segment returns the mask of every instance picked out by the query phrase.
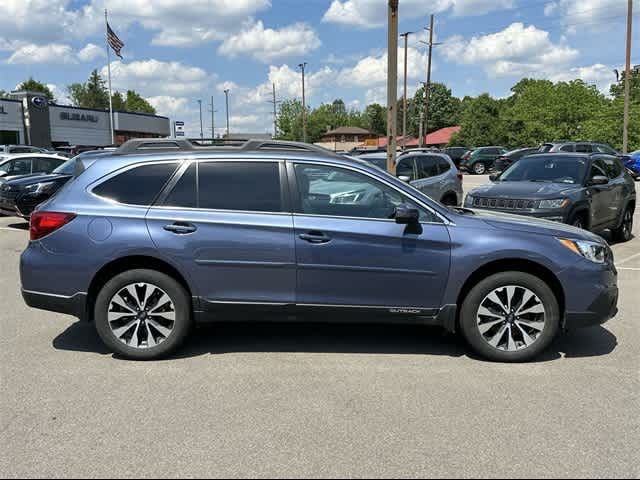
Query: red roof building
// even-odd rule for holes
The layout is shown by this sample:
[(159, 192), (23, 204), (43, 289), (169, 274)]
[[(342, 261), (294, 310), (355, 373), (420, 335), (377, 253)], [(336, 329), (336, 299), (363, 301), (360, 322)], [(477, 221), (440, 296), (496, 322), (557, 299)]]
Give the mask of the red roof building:
[[(447, 146), (450, 142), (453, 135), (457, 133), (461, 130), (461, 126), (454, 126), (450, 127), (447, 127), (433, 132), (427, 135), (425, 145), (428, 146)], [(415, 147), (419, 146), (419, 139), (412, 139), (411, 142), (407, 142), (407, 146), (411, 147)]]

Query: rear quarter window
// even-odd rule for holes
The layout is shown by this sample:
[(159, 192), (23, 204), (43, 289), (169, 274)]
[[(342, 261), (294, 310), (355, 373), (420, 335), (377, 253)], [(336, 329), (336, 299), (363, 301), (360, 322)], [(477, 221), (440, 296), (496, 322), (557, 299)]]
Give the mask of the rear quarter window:
[(164, 163), (162, 164), (143, 165), (132, 168), (105, 181), (93, 189), (93, 193), (97, 195), (114, 201), (119, 203), (133, 205), (148, 206), (152, 204), (176, 169), (178, 165), (177, 163)]

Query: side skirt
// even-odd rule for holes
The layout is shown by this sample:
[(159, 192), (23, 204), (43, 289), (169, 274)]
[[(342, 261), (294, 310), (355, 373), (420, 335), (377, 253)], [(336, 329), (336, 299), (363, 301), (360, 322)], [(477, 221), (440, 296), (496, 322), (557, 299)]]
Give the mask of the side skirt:
[(293, 304), (285, 303), (251, 302), (214, 301), (199, 299), (200, 310), (195, 312), (195, 320), (200, 323), (223, 322), (296, 322), (369, 324), (374, 323), (440, 326), (451, 332), (455, 332), (457, 305), (447, 305), (439, 309), (434, 309), (419, 307), (354, 306), (314, 304)]

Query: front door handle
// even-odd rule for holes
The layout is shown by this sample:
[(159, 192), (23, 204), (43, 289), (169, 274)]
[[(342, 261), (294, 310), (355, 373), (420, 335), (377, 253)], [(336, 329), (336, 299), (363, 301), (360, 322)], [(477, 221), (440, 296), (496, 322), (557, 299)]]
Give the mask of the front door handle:
[(315, 231), (310, 232), (302, 234), (300, 233), (299, 238), (306, 241), (310, 243), (319, 244), (327, 243), (331, 241), (331, 237), (330, 237), (323, 233)]
[(193, 233), (197, 230), (196, 226), (190, 223), (184, 222), (177, 222), (163, 227), (166, 231), (177, 234), (181, 235)]

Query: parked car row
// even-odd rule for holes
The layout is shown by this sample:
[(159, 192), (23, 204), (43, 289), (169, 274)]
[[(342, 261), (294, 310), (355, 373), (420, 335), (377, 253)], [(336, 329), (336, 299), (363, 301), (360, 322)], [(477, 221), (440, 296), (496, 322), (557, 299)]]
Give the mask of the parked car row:
[[(611, 250), (602, 238), (577, 228), (543, 220), (442, 205), (419, 190), (367, 162), (341, 156), (310, 145), (269, 141), (249, 141), (240, 146), (199, 146), (184, 140), (130, 141), (114, 152), (75, 159), (64, 167), (71, 176), (57, 194), (36, 208), (31, 217), (30, 242), (21, 257), (20, 270), (23, 298), (31, 307), (69, 314), (94, 323), (102, 340), (113, 351), (129, 359), (155, 359), (174, 353), (185, 340), (194, 322), (248, 319), (263, 320), (414, 323), (441, 326), (462, 336), (476, 353), (490, 360), (509, 362), (529, 361), (541, 354), (561, 331), (605, 322), (617, 313), (617, 275)], [(545, 183), (530, 177), (526, 158), (506, 172), (518, 183), (535, 183), (542, 190), (557, 182), (576, 187), (581, 175), (550, 155), (548, 163), (535, 163), (535, 173), (542, 167)], [(424, 168), (421, 152), (399, 157), (409, 176)], [(433, 154), (436, 169), (454, 167), (447, 155)], [(595, 160), (587, 156), (575, 157), (587, 176)], [(630, 203), (636, 197), (627, 190), (623, 198)], [(592, 188), (604, 188), (596, 174)]]

